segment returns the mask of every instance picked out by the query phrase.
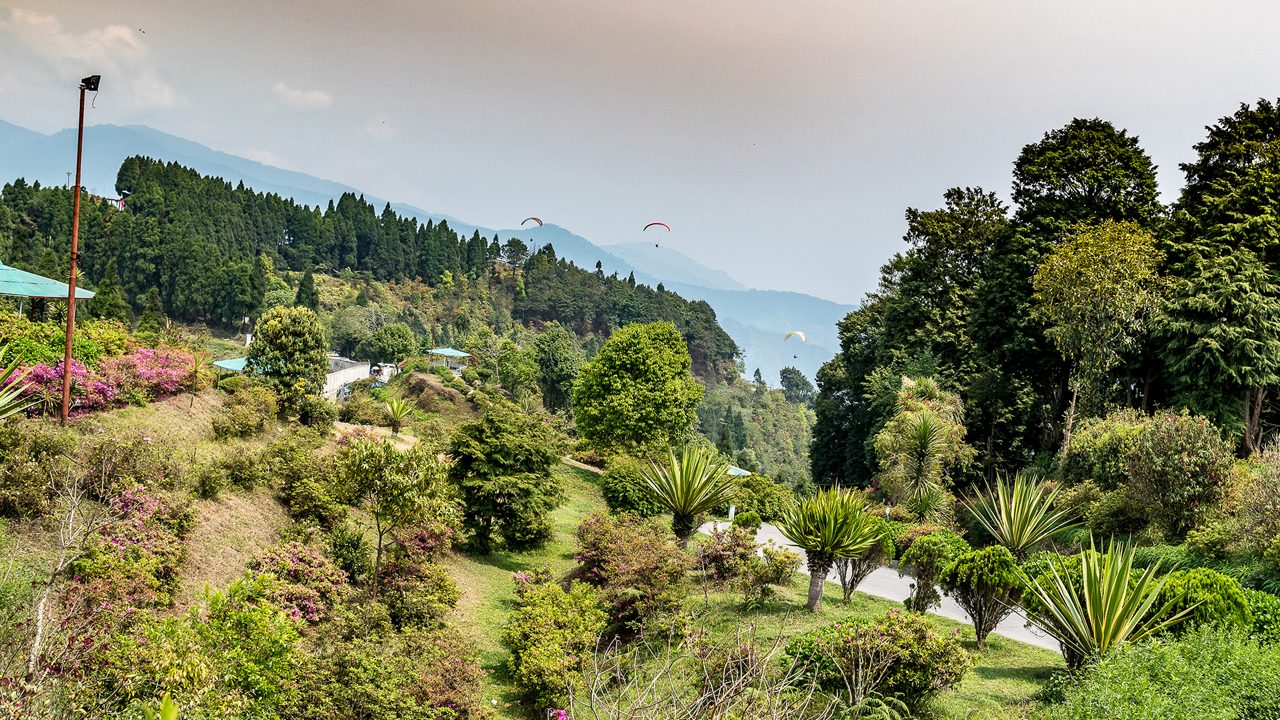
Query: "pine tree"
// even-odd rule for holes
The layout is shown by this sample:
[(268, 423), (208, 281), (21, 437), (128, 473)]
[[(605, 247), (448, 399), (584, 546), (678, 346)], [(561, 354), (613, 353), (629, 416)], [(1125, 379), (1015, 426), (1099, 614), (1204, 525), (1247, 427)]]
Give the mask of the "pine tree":
[(109, 260), (105, 271), (94, 298), (87, 303), (88, 316), (95, 318), (117, 320), (126, 324), (132, 324), (133, 314), (125, 297), (120, 282), (115, 259)]
[(318, 311), (319, 305), (319, 299), (314, 280), (312, 269), (309, 266), (305, 271), (299, 283), (298, 290), (294, 302), (295, 306), (305, 307), (313, 311)]

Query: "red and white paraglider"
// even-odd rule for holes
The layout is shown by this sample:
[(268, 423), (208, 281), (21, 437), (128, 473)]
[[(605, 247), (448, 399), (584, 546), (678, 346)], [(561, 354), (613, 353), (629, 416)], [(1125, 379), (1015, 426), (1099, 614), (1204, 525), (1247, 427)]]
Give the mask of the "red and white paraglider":
[(523, 227), (528, 223), (532, 221), (536, 223), (538, 227), (543, 227), (543, 222), (540, 218), (536, 217), (529, 217), (522, 221), (521, 225), (519, 226)]

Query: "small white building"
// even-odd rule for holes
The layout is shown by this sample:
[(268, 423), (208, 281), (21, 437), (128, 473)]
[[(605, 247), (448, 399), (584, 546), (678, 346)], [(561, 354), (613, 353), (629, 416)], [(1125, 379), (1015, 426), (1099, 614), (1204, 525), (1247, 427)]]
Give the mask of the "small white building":
[(370, 363), (352, 360), (335, 354), (329, 354), (329, 371), (326, 376), (324, 389), (322, 394), (326, 398), (332, 400), (336, 399), (342, 387), (353, 382), (368, 379), (370, 375)]

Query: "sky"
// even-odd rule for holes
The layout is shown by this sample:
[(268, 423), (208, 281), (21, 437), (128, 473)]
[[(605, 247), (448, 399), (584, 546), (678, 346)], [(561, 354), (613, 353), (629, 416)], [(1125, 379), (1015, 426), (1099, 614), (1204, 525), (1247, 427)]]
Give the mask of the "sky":
[(1076, 117), (1102, 117), (1136, 134), (1158, 166), (1162, 195), (1173, 200), (1202, 129), (1244, 102), (1280, 95), (1279, 2), (966, 0), (645, 0), (487, 0), (249, 1), (186, 3), (169, 0), (0, 0), (0, 119), (47, 133), (74, 125), (77, 80), (92, 73), (104, 76), (88, 123), (142, 124), (280, 167), (302, 171), (484, 226), (511, 227), (533, 214), (604, 244), (641, 241), (643, 224), (658, 219), (673, 227), (664, 243), (753, 287), (801, 291), (852, 304), (874, 288), (879, 268), (902, 244), (905, 208), (937, 208), (948, 186), (981, 186), (1008, 198), (1011, 166), (1021, 147)]

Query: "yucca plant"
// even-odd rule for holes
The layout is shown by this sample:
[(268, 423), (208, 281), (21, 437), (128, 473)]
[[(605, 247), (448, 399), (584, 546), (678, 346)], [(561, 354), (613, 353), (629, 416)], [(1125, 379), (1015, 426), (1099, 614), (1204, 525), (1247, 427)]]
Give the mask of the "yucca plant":
[(727, 502), (737, 487), (728, 473), (729, 466), (714, 451), (698, 446), (688, 446), (682, 449), (679, 456), (670, 450), (665, 464), (652, 463), (644, 473), (649, 492), (672, 516), (672, 529), (682, 547), (686, 545), (698, 527), (698, 517)]
[(965, 505), (979, 523), (1002, 545), (1009, 549), (1016, 558), (1023, 559), (1031, 548), (1061, 531), (1078, 525), (1075, 512), (1070, 509), (1053, 509), (1061, 489), (1047, 491), (1037, 477), (1018, 471), (1010, 481), (1004, 476), (998, 477), (994, 488), (988, 487), (985, 493), (970, 501), (966, 501)]
[(169, 693), (165, 693), (162, 699), (158, 711), (149, 707), (144, 707), (144, 714), (147, 720), (178, 720), (179, 716), (179, 707), (172, 699)]
[(1119, 645), (1139, 640), (1158, 633), (1181, 621), (1193, 607), (1175, 613), (1166, 608), (1151, 612), (1165, 582), (1157, 564), (1147, 568), (1141, 575), (1133, 575), (1134, 548), (1112, 539), (1106, 553), (1098, 553), (1091, 542), (1091, 550), (1080, 554), (1080, 580), (1076, 581), (1073, 573), (1051, 566), (1050, 577), (1028, 579), (1025, 593), (1036, 601), (1027, 605), (1029, 622), (1058, 640), (1069, 668), (1073, 671), (1079, 670), (1088, 660), (1103, 656)]
[(836, 559), (856, 556), (869, 548), (880, 539), (880, 531), (862, 499), (848, 490), (833, 488), (820, 491), (785, 510), (779, 528), (784, 537), (806, 552), (810, 579), (807, 608), (816, 613), (820, 608), (826, 577)]
[(8, 346), (0, 347), (0, 422), (21, 412), (32, 405), (36, 401), (22, 396), (29, 385), (21, 382), (21, 377), (17, 375), (19, 359), (15, 360), (6, 366), (2, 365), (8, 349)]
[(387, 400), (385, 404), (385, 409), (387, 417), (393, 433), (398, 435), (399, 431), (405, 423), (413, 414), (413, 405), (409, 402), (402, 398), (396, 397), (392, 397)]

